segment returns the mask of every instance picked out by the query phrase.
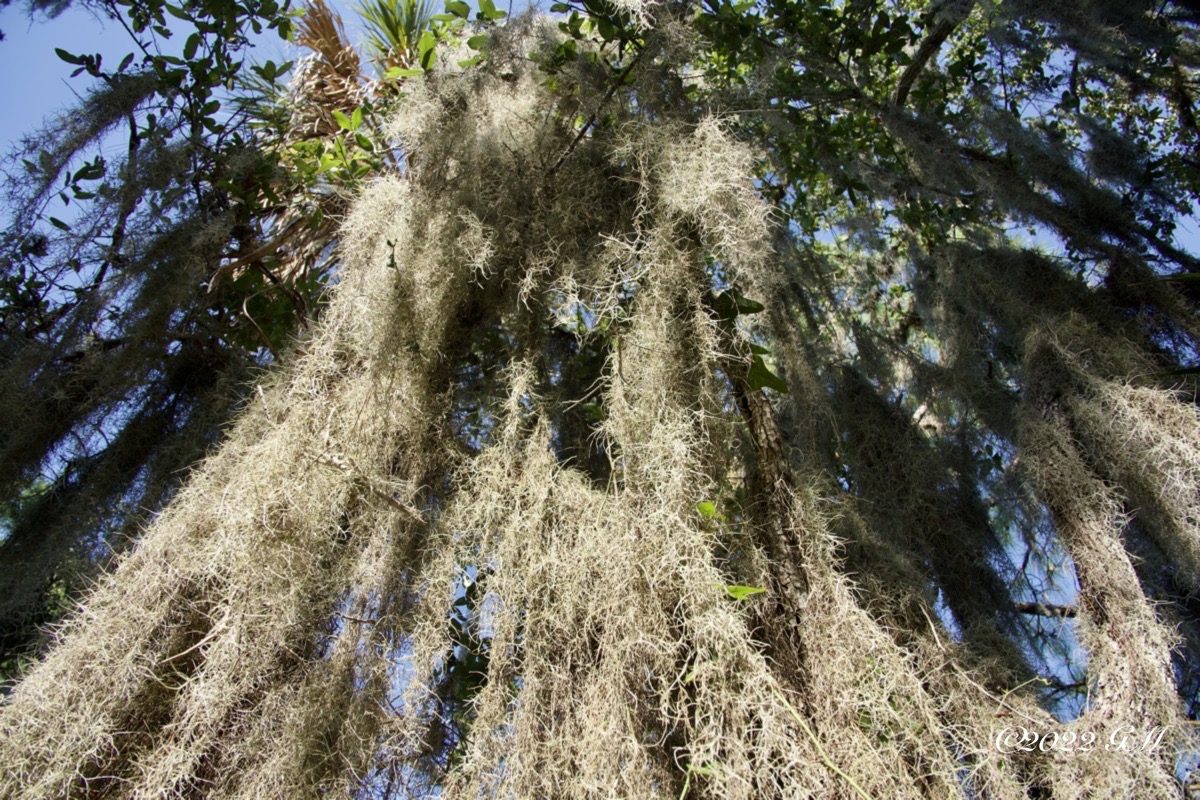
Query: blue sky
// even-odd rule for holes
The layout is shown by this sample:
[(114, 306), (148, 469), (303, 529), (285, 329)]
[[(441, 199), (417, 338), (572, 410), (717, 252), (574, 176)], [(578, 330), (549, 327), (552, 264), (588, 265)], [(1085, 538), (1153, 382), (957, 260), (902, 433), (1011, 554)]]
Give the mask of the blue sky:
[[(5, 153), (19, 137), (40, 127), (44, 121), (71, 105), (77, 93), (83, 93), (92, 82), (86, 74), (72, 80), (69, 76), (75, 67), (62, 61), (55, 53), (55, 47), (74, 53), (100, 53), (104, 64), (115, 68), (125, 55), (134, 49), (130, 37), (120, 25), (99, 18), (79, 5), (69, 8), (57, 18), (48, 20), (40, 16), (31, 22), (21, 0), (14, 0), (13, 4), (0, 13), (0, 27), (6, 38), (0, 44), (0, 143)], [(271, 32), (262, 36), (262, 43), (254, 51), (256, 61), (286, 60), (295, 56), (286, 55), (292, 48)], [(185, 37), (176, 36), (166, 44), (181, 48)], [(335, 9), (344, 4), (331, 2)]]
[(75, 53), (100, 53), (105, 63), (111, 63), (114, 68), (131, 48), (128, 36), (119, 25), (100, 20), (90, 12), (79, 7), (70, 8), (55, 20), (29, 19), (22, 2), (18, 0), (0, 15), (0, 26), (6, 37), (0, 46), (0, 102), (0, 139), (6, 152), (17, 138), (41, 126), (42, 122), (70, 105), (77, 94), (84, 92), (91, 81), (85, 74), (73, 80), (68, 77), (75, 68), (59, 59), (55, 52), (56, 47)]

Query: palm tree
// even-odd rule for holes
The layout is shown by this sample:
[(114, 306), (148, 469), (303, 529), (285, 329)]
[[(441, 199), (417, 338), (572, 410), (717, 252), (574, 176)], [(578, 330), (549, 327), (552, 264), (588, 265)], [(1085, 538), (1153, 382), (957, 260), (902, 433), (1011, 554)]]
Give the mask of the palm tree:
[(418, 67), (418, 42), (430, 27), (435, 11), (434, 0), (365, 0), (357, 8), (357, 12), (365, 27), (367, 51), (382, 75), (393, 69), (414, 69)]

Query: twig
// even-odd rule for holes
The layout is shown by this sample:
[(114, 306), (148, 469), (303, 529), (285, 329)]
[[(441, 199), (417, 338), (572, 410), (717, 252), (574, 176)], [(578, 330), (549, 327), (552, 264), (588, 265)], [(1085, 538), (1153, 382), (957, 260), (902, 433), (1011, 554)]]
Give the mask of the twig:
[(873, 800), (872, 796), (867, 792), (849, 775), (840, 769), (832, 760), (810, 727), (795, 708), (787, 701), (779, 691), (775, 689), (774, 693), (776, 697), (788, 710), (814, 744), (826, 767), (846, 781), (859, 795), (867, 800)]
[(217, 268), (209, 282), (209, 292), (214, 291), (225, 274), (230, 274), (267, 256), (272, 254), (302, 229), (304, 220), (300, 218), (293, 222), (277, 236), (261, 245), (253, 251)]
[(1021, 613), (1054, 618), (1074, 618), (1079, 610), (1073, 605), (1058, 605), (1039, 602), (1020, 602), (1014, 604), (1014, 609)]
[(374, 495), (392, 507), (402, 512), (415, 521), (423, 525), (428, 524), (418, 511), (405, 504), (373, 485), (371, 481), (341, 459), (334, 456), (321, 455), (316, 458), (317, 463), (339, 470), (347, 474), (360, 478), (368, 490)]
[(595, 124), (599, 117), (600, 112), (614, 96), (618, 88), (625, 84), (626, 79), (641, 57), (644, 50), (639, 50), (626, 66), (621, 70), (613, 84), (609, 88), (596, 109), (582, 127), (574, 139), (547, 173), (547, 177), (553, 176)]

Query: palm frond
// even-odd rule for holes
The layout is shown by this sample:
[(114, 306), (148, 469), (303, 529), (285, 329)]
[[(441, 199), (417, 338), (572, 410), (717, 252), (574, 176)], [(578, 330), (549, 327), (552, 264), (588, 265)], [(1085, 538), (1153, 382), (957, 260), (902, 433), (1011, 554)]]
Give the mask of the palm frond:
[(311, 0), (297, 29), (296, 43), (314, 52), (312, 56), (303, 59), (297, 64), (292, 83), (295, 104), (293, 126), (300, 138), (321, 137), (336, 133), (338, 128), (332, 114), (336, 110), (348, 114), (361, 105), (364, 98), (363, 79), (359, 55), (346, 37), (342, 19), (322, 0)]
[(357, 9), (365, 27), (367, 51), (382, 73), (393, 67), (412, 68), (417, 61), (417, 43), (423, 32), (430, 27), (435, 10), (432, 0), (363, 0)]

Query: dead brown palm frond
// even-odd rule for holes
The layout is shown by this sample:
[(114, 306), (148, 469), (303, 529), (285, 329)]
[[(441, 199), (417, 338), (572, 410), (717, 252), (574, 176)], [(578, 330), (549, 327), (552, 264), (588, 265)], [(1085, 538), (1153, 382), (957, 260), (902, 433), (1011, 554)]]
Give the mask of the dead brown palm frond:
[[(300, 158), (319, 158), (326, 146), (343, 134), (336, 118), (338, 114), (352, 115), (362, 105), (367, 93), (361, 70), (361, 60), (346, 36), (342, 18), (322, 0), (312, 0), (297, 28), (296, 42), (311, 52), (299, 61), (287, 90), (272, 101), (285, 112), (276, 125), (275, 135), (265, 146), (277, 154), (285, 173), (298, 175), (303, 172), (292, 168)], [(272, 214), (267, 239), (237, 252), (214, 275), (210, 283), (212, 287), (252, 270), (266, 277), (263, 292), (282, 295), (289, 301), (302, 326), (306, 326), (320, 290), (320, 276), (332, 268), (329, 243), (336, 239), (336, 229), (347, 205), (342, 193), (327, 186), (316, 192), (313, 180), (322, 181), (311, 175), (297, 183), (287, 180), (273, 188), (282, 200)]]
[(357, 53), (347, 39), (341, 17), (322, 0), (313, 0), (308, 3), (306, 11), (297, 29), (297, 43), (314, 51), (344, 79), (356, 81), (360, 78), (360, 61)]
[(305, 14), (297, 29), (297, 43), (313, 51), (313, 55), (301, 62), (293, 79), (294, 103), (292, 123), (293, 133), (298, 139), (332, 135), (339, 130), (333, 115), (334, 110), (349, 113), (361, 105), (364, 95), (360, 58), (346, 36), (342, 19), (322, 0), (314, 0), (309, 3)]

